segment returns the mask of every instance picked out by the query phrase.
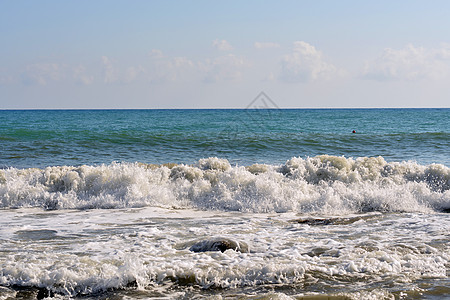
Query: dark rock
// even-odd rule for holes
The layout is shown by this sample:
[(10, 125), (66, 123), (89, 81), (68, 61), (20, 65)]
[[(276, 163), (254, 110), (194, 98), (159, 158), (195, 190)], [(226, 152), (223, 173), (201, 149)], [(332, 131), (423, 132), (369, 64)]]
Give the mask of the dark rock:
[(137, 288), (138, 286), (137, 281), (135, 280), (131, 280), (133, 281), (129, 281), (126, 285), (126, 288)]
[(234, 241), (230, 239), (222, 238), (216, 238), (209, 240), (203, 240), (196, 243), (191, 246), (189, 250), (195, 252), (219, 251), (223, 252), (229, 249), (245, 253), (249, 252), (248, 247), (245, 243), (241, 242)]
[(305, 224), (313, 226), (322, 225), (331, 225), (335, 224), (334, 220), (328, 219), (301, 219), (293, 221), (296, 222), (300, 224)]
[(55, 295), (52, 291), (46, 288), (38, 288), (38, 292), (36, 298), (39, 299), (44, 299), (50, 297), (54, 297)]
[(300, 224), (306, 224), (311, 226), (332, 225), (347, 225), (355, 223), (355, 222), (363, 220), (364, 221), (369, 221), (377, 218), (379, 216), (377, 215), (362, 215), (364, 216), (342, 217), (320, 218), (303, 218), (295, 220), (292, 220), (292, 222)]

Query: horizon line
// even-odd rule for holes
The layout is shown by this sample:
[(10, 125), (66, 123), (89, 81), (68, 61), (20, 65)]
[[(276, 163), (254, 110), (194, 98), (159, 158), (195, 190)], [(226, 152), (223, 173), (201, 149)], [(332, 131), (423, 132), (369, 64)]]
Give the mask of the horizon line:
[(0, 111), (19, 111), (46, 110), (50, 111), (55, 110), (94, 110), (248, 110), (246, 109), (255, 110), (259, 109), (274, 110), (297, 110), (306, 109), (310, 110), (315, 109), (450, 109), (450, 107), (267, 107), (255, 108), (249, 107), (231, 108), (227, 108), (221, 107), (223, 108), (0, 108)]

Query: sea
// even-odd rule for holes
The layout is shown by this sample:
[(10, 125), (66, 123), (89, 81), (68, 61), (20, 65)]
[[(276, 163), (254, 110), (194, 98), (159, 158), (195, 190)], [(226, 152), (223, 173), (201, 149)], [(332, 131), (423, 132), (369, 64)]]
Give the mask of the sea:
[(0, 299), (301, 299), (305, 300), (382, 299), (450, 299), (450, 109), (279, 109), (266, 104), (239, 109), (58, 110), (0, 110)]

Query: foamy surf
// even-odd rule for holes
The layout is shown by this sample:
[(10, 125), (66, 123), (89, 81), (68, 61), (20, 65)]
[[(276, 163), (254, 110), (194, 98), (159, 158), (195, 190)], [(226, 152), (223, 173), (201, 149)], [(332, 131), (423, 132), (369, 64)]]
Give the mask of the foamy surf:
[[(62, 299), (98, 297), (149, 298), (180, 299), (218, 297), (232, 298), (238, 296), (247, 299), (266, 296), (270, 299), (367, 299), (400, 299), (417, 296), (425, 292), (443, 295), (449, 292), (447, 274), (450, 251), (448, 244), (449, 221), (440, 214), (425, 215), (416, 213), (392, 214), (373, 213), (351, 216), (352, 222), (329, 225), (308, 224), (297, 222), (299, 215), (295, 213), (275, 214), (261, 214), (148, 208), (133, 209), (44, 211), (36, 208), (1, 211), (0, 234), (3, 239), (0, 260), (0, 294), (4, 297), (20, 297), (26, 290), (30, 299), (49, 297)], [(216, 240), (220, 237), (246, 245), (249, 251), (236, 251), (232, 249), (195, 252), (191, 247), (206, 239)]]
[(212, 158), (200, 159), (195, 165), (175, 164), (156, 165), (139, 163), (113, 163), (108, 165), (56, 166), (40, 169), (36, 168), (22, 169), (11, 168), (0, 170), (0, 204), (2, 208), (37, 207), (47, 209), (134, 208), (139, 207), (192, 208), (206, 210), (252, 212), (256, 213), (287, 212), (326, 214), (334, 215), (377, 211), (384, 212), (431, 212), (448, 211), (450, 207), (450, 168), (439, 164), (421, 165), (414, 162), (387, 162), (381, 157), (369, 157), (351, 158), (323, 155), (304, 159), (295, 157), (280, 165), (258, 164), (247, 166), (232, 166), (226, 159)]

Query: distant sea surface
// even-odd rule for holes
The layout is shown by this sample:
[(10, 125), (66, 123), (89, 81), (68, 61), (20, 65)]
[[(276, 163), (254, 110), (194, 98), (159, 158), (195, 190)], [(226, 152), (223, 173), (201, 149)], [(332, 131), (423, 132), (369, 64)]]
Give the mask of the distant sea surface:
[(450, 134), (450, 109), (258, 109), (215, 110), (59, 110), (25, 111), (0, 111), (0, 139), (2, 146), (0, 165), (4, 167), (43, 167), (54, 165), (108, 164), (112, 162), (175, 163), (195, 163), (199, 158), (212, 157), (226, 158), (233, 164), (246, 165), (256, 163), (283, 163), (291, 157), (311, 157), (323, 154), (350, 157), (381, 156), (390, 161), (415, 161), (426, 164), (435, 163), (450, 164), (449, 146)]
[(0, 298), (115, 299), (406, 299), (448, 299), (450, 295), (450, 109), (251, 109), (171, 110), (0, 110)]

